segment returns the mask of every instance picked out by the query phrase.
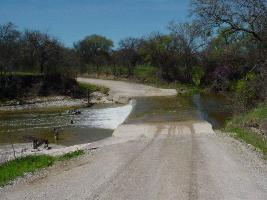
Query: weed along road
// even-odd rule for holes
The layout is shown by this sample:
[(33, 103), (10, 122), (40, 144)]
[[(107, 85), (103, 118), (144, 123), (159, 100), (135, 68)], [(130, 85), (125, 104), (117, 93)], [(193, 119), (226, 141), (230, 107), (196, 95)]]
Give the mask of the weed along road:
[[(112, 137), (88, 145), (86, 154), (70, 162), (57, 165), (34, 175), (30, 178), (18, 181), (15, 185), (7, 186), (0, 190), (0, 200), (31, 199), (81, 199), (148, 200), (187, 199), (191, 200), (198, 199), (206, 200), (211, 199), (219, 200), (223, 199), (227, 200), (246, 199), (250, 200), (267, 199), (267, 171), (266, 162), (260, 158), (247, 146), (223, 134), (215, 133), (210, 124), (206, 121), (186, 120), (188, 121), (158, 122), (150, 122), (127, 124), (120, 125), (114, 132)], [(133, 84), (121, 82), (81, 78), (77, 81), (85, 81), (107, 86), (111, 88), (111, 95), (114, 100), (118, 101), (122, 99), (146, 95), (154, 96), (175, 95), (175, 90), (163, 90), (138, 84)]]

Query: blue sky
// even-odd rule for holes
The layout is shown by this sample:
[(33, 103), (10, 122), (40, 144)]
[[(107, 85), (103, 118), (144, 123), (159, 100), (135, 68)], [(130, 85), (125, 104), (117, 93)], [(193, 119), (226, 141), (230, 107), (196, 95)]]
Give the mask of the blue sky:
[(101, 34), (113, 40), (116, 44), (119, 40), (130, 36), (135, 37), (139, 37), (154, 31), (166, 32), (166, 25), (172, 20), (183, 22), (189, 20), (188, 7), (191, 0), (0, 0), (0, 24), (8, 22), (13, 22), (21, 30), (27, 28), (47, 32), (56, 37), (67, 46), (72, 46), (73, 42), (81, 39), (87, 35), (94, 34)]

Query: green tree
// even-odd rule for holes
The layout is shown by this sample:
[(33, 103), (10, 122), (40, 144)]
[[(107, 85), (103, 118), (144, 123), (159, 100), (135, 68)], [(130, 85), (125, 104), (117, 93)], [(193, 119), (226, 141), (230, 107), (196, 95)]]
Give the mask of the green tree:
[(97, 68), (102, 65), (108, 64), (109, 59), (111, 51), (112, 51), (113, 43), (111, 40), (106, 38), (106, 37), (98, 35), (92, 35), (86, 37), (82, 40), (74, 44), (74, 47), (76, 51), (80, 57), (83, 63), (89, 65), (95, 65)]
[(153, 66), (157, 67), (159, 69), (158, 74), (158, 76), (162, 79), (169, 81), (173, 79), (173, 73), (171, 73), (171, 68), (175, 67), (176, 59), (176, 54), (174, 44), (171, 37), (168, 35), (163, 35), (158, 33), (154, 33), (149, 36), (146, 40), (144, 40), (140, 46), (139, 52), (142, 56), (145, 62), (150, 65)]
[(125, 38), (127, 39), (120, 40), (118, 50), (116, 54), (116, 63), (121, 66), (127, 67), (128, 75), (129, 76), (133, 75), (134, 67), (137, 65), (142, 63), (142, 58), (138, 51), (139, 48), (141, 43), (141, 40), (136, 38)]

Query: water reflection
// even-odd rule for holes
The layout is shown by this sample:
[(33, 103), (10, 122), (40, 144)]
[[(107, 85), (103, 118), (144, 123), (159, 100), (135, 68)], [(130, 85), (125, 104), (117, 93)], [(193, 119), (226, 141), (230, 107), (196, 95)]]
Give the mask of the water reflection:
[(204, 120), (208, 121), (212, 124), (214, 128), (220, 128), (224, 123), (232, 114), (231, 104), (229, 100), (222, 95), (208, 94), (197, 94), (193, 95), (182, 96), (172, 97), (158, 97), (138, 98), (136, 105), (133, 110), (133, 111), (125, 123), (137, 123), (150, 122), (173, 121), (200, 120)]
[(223, 126), (226, 120), (227, 120), (233, 115), (232, 102), (228, 99), (222, 94), (216, 94), (218, 95), (212, 94), (195, 94), (193, 97), (193, 102), (200, 117), (200, 118), (209, 122), (212, 124), (213, 128), (219, 128)]

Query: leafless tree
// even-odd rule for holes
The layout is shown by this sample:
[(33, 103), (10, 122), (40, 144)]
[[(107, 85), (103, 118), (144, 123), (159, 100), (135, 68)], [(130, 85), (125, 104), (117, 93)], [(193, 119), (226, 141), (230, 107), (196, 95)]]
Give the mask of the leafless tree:
[(0, 70), (1, 74), (8, 71), (13, 71), (19, 56), (19, 42), (20, 34), (16, 29), (15, 25), (11, 23), (6, 23), (8, 24), (0, 25)]
[(176, 51), (180, 56), (179, 56), (181, 61), (180, 62), (179, 67), (184, 69), (183, 70), (188, 80), (191, 79), (191, 75), (192, 69), (196, 63), (196, 56), (201, 48), (203, 48), (207, 42), (208, 37), (204, 37), (203, 32), (199, 26), (199, 24), (191, 23), (192, 24), (186, 23), (179, 23), (171, 22), (168, 27), (170, 31), (170, 35), (172, 38)]

